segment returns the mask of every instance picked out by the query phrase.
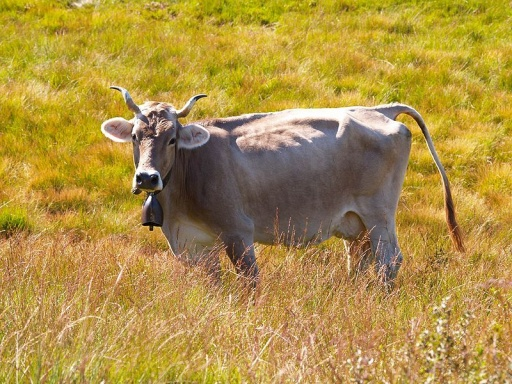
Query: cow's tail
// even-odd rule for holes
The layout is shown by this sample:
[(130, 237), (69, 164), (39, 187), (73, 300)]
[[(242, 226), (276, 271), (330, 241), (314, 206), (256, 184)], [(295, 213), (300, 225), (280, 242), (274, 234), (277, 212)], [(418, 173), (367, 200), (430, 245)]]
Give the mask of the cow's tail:
[(406, 114), (412, 117), (416, 122), (420, 128), (424, 136), (430, 153), (438, 169), (441, 176), (444, 190), (444, 196), (446, 219), (450, 233), (451, 240), (456, 248), (459, 252), (465, 252), (465, 249), (461, 232), (458, 224), (456, 220), (455, 209), (451, 192), (449, 181), (444, 168), (439, 158), (426, 125), (421, 115), (414, 108), (401, 104), (393, 104), (377, 109), (382, 113), (391, 119), (396, 120), (397, 116), (401, 114)]

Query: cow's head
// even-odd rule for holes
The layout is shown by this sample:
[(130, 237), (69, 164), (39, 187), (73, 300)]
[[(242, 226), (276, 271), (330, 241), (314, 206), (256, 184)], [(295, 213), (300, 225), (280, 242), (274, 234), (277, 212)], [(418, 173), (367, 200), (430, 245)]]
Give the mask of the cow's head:
[(118, 117), (107, 120), (102, 124), (101, 129), (105, 136), (116, 142), (132, 142), (134, 151), (135, 173), (133, 181), (133, 193), (137, 194), (142, 191), (153, 192), (161, 191), (164, 187), (164, 178), (169, 174), (175, 161), (176, 149), (193, 149), (203, 145), (209, 140), (210, 134), (205, 128), (197, 124), (181, 125), (178, 119), (187, 116), (196, 101), (206, 95), (202, 94), (192, 97), (182, 109), (176, 110), (171, 104), (156, 102), (147, 102), (139, 106), (135, 103), (126, 89), (120, 87), (112, 86), (111, 88), (121, 91), (128, 107), (136, 116), (130, 120)]

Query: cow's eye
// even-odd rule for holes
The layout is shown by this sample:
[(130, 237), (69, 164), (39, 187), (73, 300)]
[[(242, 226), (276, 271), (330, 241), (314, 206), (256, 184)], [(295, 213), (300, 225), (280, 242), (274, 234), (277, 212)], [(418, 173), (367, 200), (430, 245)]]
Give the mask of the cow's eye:
[(137, 138), (136, 134), (132, 134), (132, 140), (133, 142), (137, 142)]
[(176, 138), (172, 138), (169, 142), (169, 146), (174, 145), (176, 142)]

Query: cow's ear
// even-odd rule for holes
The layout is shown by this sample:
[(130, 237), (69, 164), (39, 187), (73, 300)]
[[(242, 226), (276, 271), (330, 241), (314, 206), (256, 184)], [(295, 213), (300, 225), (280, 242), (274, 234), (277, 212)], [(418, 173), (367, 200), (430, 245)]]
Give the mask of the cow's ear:
[(132, 135), (133, 123), (125, 119), (120, 117), (116, 117), (105, 121), (101, 126), (101, 130), (104, 135), (110, 139), (116, 142), (128, 142), (132, 140)]
[(192, 124), (183, 126), (179, 129), (178, 138), (178, 147), (186, 149), (193, 149), (199, 147), (203, 145), (208, 141), (210, 137), (210, 133), (202, 126), (197, 124)]

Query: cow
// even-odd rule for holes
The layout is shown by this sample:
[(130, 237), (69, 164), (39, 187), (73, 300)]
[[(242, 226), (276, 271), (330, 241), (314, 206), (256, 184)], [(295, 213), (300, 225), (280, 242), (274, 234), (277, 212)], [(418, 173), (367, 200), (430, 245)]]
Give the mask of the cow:
[(104, 135), (115, 142), (132, 142), (135, 167), (132, 192), (155, 194), (163, 210), (162, 230), (173, 253), (192, 264), (207, 260), (211, 271), (220, 271), (218, 250), (219, 244), (226, 252), (239, 275), (246, 278), (255, 286), (260, 278), (253, 243), (275, 244), (276, 240), (293, 247), (321, 242), (333, 236), (344, 239), (350, 258), (358, 260), (359, 268), (364, 271), (373, 260), (379, 277), (386, 285), (393, 284), (403, 259), (396, 235), (396, 212), (411, 148), (411, 133), (407, 127), (395, 119), (402, 114), (411, 116), (422, 131), (428, 148), (441, 176), (444, 193), (446, 219), (450, 236), (457, 250), (463, 252), (464, 248), (461, 232), (457, 223), (449, 182), (423, 118), (416, 110), (406, 105), (396, 103), (371, 107), (355, 107), (312, 109), (293, 109), (276, 112), (246, 114), (234, 117), (208, 119), (184, 125), (180, 122), (204, 94), (194, 96), (179, 110), (169, 103), (148, 101), (138, 106), (125, 88), (111, 86), (122, 93), (126, 105), (135, 115), (130, 121), (118, 116), (107, 120), (100, 127)]

